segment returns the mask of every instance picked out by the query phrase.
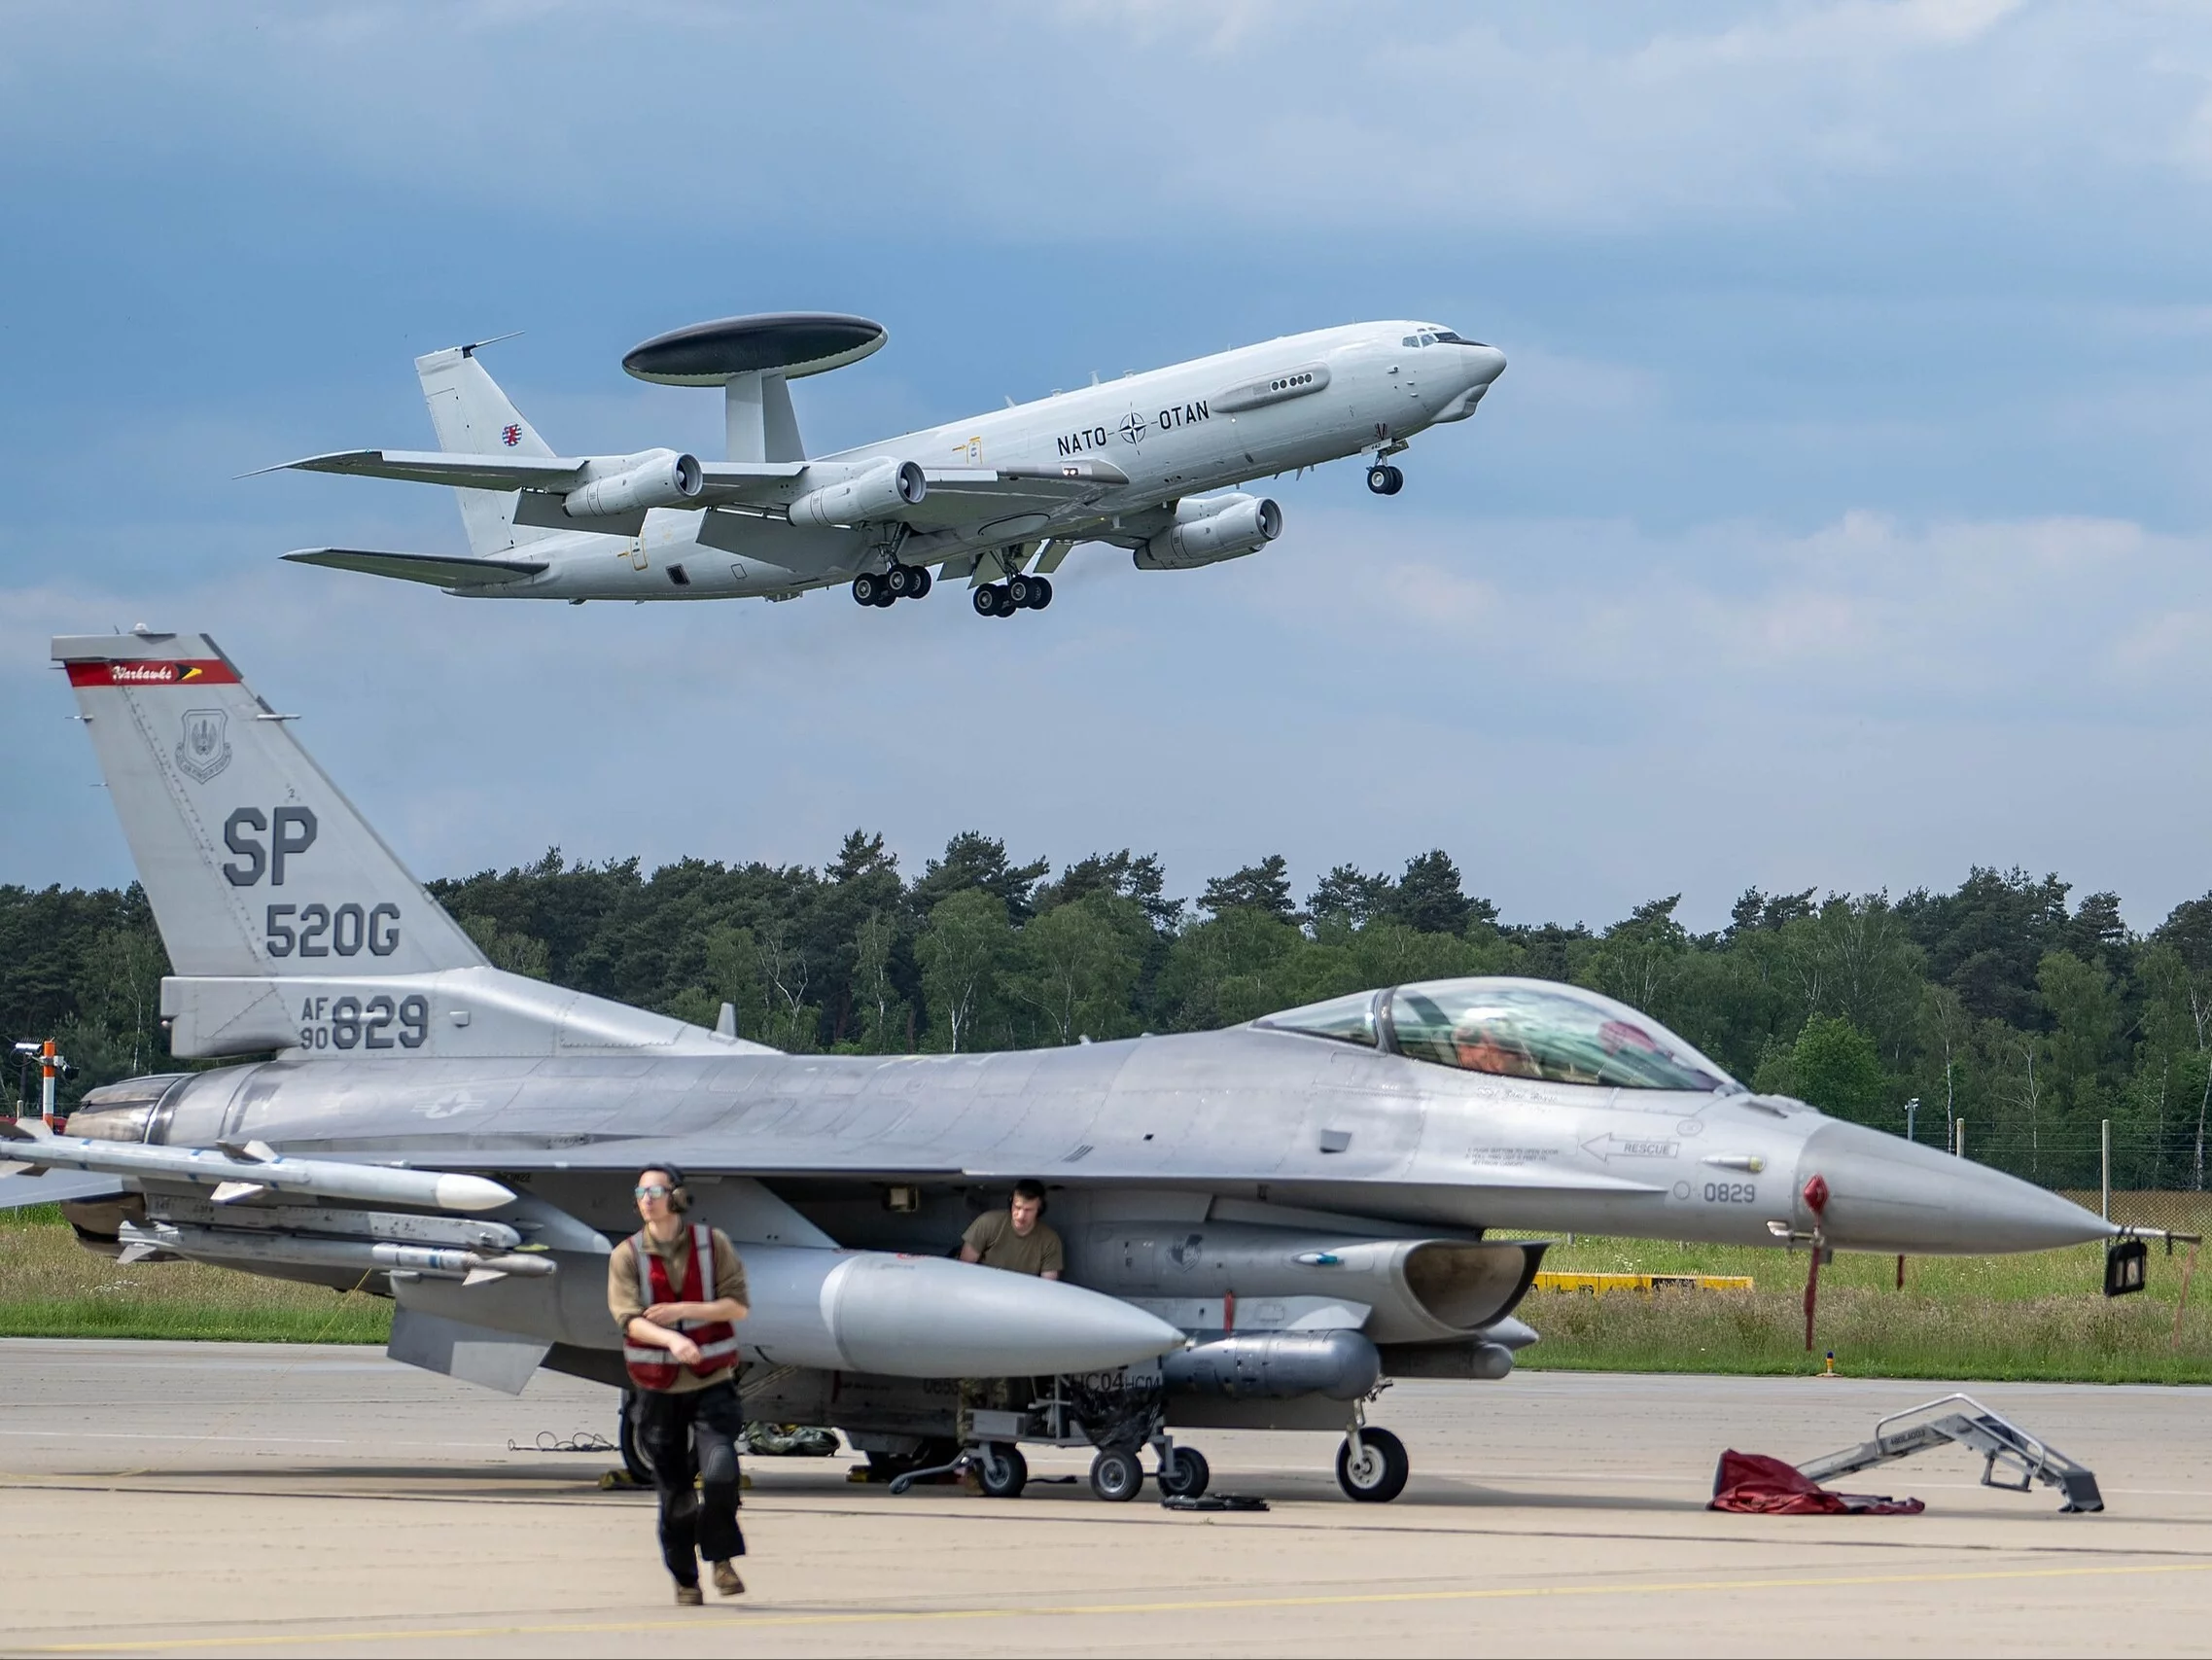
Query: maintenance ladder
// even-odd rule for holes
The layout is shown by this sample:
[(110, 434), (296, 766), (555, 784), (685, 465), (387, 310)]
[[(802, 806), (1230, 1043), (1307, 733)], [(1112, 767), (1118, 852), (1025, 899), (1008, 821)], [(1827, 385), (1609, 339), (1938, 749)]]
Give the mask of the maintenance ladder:
[[(2094, 1473), (1964, 1394), (1953, 1394), (1878, 1420), (1873, 1440), (1798, 1466), (1800, 1472), (1818, 1484), (1951, 1442), (1965, 1446), (1984, 1456), (1982, 1485), (2025, 1493), (2038, 1480), (2061, 1490), (2065, 1498), (2062, 1512), (2098, 1512), (2104, 1508)], [(2019, 1479), (1997, 1479), (1999, 1465)], [(1958, 1408), (1936, 1417), (1922, 1417), (1954, 1405)]]

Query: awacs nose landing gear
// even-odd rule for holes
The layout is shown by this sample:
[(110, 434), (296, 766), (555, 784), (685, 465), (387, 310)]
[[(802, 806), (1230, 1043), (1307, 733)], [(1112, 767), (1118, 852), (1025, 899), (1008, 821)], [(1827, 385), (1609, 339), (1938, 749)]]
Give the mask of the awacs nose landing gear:
[(1041, 576), (1017, 575), (1001, 583), (980, 585), (972, 590), (972, 602), (977, 615), (989, 617), (1010, 617), (1022, 609), (1043, 610), (1051, 603), (1052, 585), (1049, 580)]
[(1367, 485), (1371, 492), (1381, 495), (1395, 495), (1403, 488), (1404, 478), (1401, 469), (1388, 463), (1379, 462), (1371, 466), (1366, 475)]

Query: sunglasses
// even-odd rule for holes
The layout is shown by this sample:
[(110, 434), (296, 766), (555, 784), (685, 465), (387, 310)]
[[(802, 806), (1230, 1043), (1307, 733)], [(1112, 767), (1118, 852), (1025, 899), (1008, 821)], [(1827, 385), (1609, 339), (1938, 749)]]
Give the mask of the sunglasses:
[(638, 1185), (634, 1190), (634, 1196), (639, 1199), (668, 1198), (673, 1193), (673, 1187), (659, 1183)]

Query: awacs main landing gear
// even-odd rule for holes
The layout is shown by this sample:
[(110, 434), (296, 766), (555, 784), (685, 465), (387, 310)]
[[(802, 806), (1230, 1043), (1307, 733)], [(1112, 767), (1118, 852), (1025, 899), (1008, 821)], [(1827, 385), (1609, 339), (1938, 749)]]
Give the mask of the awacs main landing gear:
[(1022, 609), (1042, 610), (1050, 604), (1053, 590), (1049, 579), (1040, 576), (1017, 574), (1001, 583), (978, 585), (972, 592), (972, 602), (977, 615), (988, 617), (1010, 617)]
[(882, 575), (862, 572), (852, 583), (853, 598), (863, 606), (888, 607), (900, 599), (919, 599), (926, 596), (933, 584), (931, 573), (925, 567), (894, 564)]

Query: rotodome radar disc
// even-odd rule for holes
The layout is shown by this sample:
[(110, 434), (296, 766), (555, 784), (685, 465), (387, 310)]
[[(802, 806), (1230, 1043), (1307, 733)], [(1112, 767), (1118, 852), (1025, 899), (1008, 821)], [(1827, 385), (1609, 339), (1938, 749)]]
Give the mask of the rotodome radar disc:
[(708, 386), (723, 384), (740, 373), (773, 371), (792, 379), (854, 364), (881, 347), (888, 336), (882, 325), (863, 317), (833, 313), (771, 313), (727, 318), (689, 326), (652, 337), (630, 350), (621, 361), (626, 371), (641, 380), (668, 385)]

